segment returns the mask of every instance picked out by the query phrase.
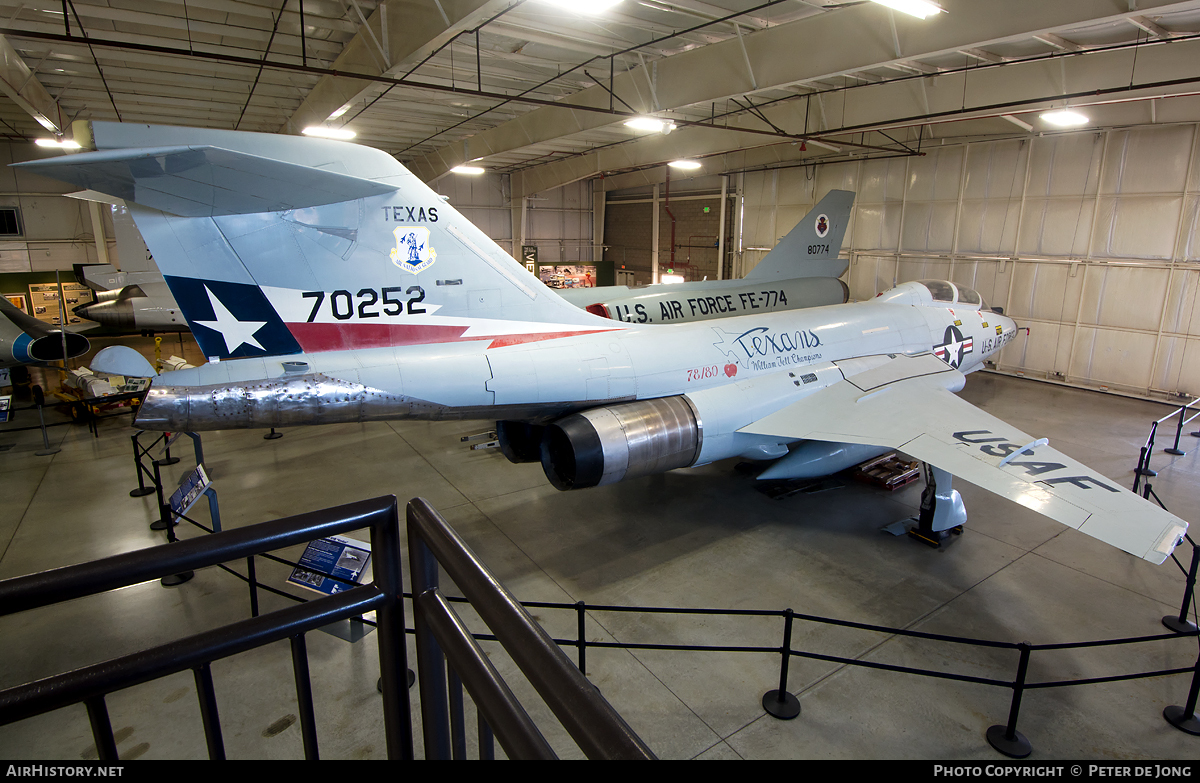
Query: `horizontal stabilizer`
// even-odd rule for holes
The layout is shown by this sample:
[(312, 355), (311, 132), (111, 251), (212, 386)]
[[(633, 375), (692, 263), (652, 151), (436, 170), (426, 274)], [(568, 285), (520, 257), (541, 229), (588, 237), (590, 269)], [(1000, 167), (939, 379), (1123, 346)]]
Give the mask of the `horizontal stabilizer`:
[(957, 372), (929, 354), (914, 357), (900, 356), (873, 370), (850, 376), (757, 421), (739, 431), (790, 438), (893, 447), (1100, 540), (1154, 563), (1162, 563), (1184, 536), (1188, 523), (1105, 478), (1086, 466), (979, 409), (951, 392)]
[(271, 212), (319, 206), (392, 192), (393, 186), (353, 176), (213, 146), (174, 146), (170, 147), (120, 149), (74, 154), (12, 165), (80, 187), (179, 216), (200, 217)]

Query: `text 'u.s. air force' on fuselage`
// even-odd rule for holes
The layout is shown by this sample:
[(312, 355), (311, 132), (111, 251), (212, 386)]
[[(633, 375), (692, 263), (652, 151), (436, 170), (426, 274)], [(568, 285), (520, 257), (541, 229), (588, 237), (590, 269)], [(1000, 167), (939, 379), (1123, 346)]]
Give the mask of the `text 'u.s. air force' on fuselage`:
[(646, 326), (597, 317), (565, 302), (388, 155), (372, 148), (322, 139), (95, 122), (75, 134), (91, 152), (17, 165), (124, 199), (210, 363), (156, 378), (137, 417), (137, 427), (172, 431), (296, 425), (399, 418), (497, 420), (503, 451), (510, 459), (540, 461), (550, 482), (562, 489), (589, 487), (738, 456), (776, 460), (767, 472), (782, 477), (835, 472), (859, 454), (893, 447), (1154, 563), (1166, 559), (1186, 529), (1186, 523), (956, 396), (969, 374), (1014, 337), (1014, 321), (988, 308), (975, 291), (942, 281), (909, 281), (870, 301), (689, 323)]
[(744, 278), (731, 280), (706, 280), (681, 283), (565, 289), (556, 292), (566, 300), (595, 314), (628, 323), (649, 324), (670, 324), (789, 310), (844, 303), (848, 300), (848, 288), (839, 278), (847, 269), (848, 261), (838, 258), (856, 194), (850, 191), (830, 190)]

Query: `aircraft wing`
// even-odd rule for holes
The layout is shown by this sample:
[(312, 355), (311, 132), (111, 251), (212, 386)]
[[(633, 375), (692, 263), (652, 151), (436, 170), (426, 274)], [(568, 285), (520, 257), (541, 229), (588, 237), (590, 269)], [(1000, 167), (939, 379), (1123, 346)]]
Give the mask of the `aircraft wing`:
[(783, 437), (877, 445), (894, 448), (1114, 546), (1157, 564), (1163, 562), (1185, 535), (1187, 523), (1102, 476), (1095, 471), (957, 397), (951, 389), (961, 388), (962, 374), (929, 353), (913, 357), (898, 356), (871, 370), (854, 374), (745, 427), (739, 431)]
[(81, 153), (13, 164), (18, 167), (84, 188), (179, 216), (194, 217), (271, 212), (318, 206), (391, 192), (396, 187), (366, 179), (213, 146), (177, 146), (171, 147), (123, 149)]

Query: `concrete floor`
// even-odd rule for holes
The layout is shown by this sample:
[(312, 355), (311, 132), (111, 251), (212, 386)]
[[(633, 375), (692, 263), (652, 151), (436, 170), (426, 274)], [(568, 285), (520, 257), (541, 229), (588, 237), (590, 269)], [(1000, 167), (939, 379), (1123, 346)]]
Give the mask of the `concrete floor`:
[[(831, 490), (772, 500), (733, 461), (572, 493), (551, 489), (538, 465), (509, 465), (497, 451), (470, 451), (458, 438), (483, 429), (480, 423), (392, 422), (290, 429), (282, 440), (264, 440), (262, 431), (204, 432), (203, 443), (226, 529), (383, 494), (428, 498), (521, 600), (794, 611), (874, 624), (1008, 642), (1057, 643), (1159, 634), (1161, 616), (1178, 612), (1184, 578), (1173, 561), (1153, 566), (959, 481), (970, 517), (965, 534), (939, 552), (881, 530), (917, 510), (920, 482), (893, 493), (838, 476)], [(1005, 689), (793, 658), (787, 687), (801, 699), (802, 716), (785, 722), (765, 715), (759, 700), (779, 682), (778, 654), (589, 650), (587, 675), (661, 758), (860, 758), (1004, 760), (985, 740), (986, 729), (1007, 719), (1010, 693)], [(134, 498), (129, 419), (103, 420), (97, 439), (78, 424), (49, 430), (61, 453), (39, 458), (40, 433), (0, 431), (0, 525), (0, 579), (163, 543), (163, 534), (150, 532), (154, 497)], [(243, 583), (214, 568), (176, 589), (149, 583), (40, 611), (0, 618), (0, 687), (7, 687), (249, 616)], [(1179, 676), (1026, 692), (1018, 728), (1033, 744), (1033, 759), (1200, 759), (1200, 739), (1177, 731), (1160, 717), (1164, 706), (1185, 704), (1190, 679)], [(1129, 487), (1138, 449), (1166, 406), (980, 372), (970, 378), (962, 396)], [(281, 643), (212, 665), (229, 758), (301, 758), (302, 754), (288, 649)], [(384, 758), (375, 634), (354, 645), (318, 631), (309, 640), (322, 758)], [(107, 701), (122, 758), (206, 758), (191, 675), (185, 673), (111, 695)], [(797, 622), (792, 649), (1006, 680), (1015, 676), (1017, 654)], [(586, 629), (591, 641), (779, 646), (782, 620), (591, 612)], [(1198, 656), (1193, 637), (1133, 646), (1035, 654), (1031, 682), (1193, 666)], [(85, 709), (74, 706), (0, 729), (0, 759), (95, 759)], [(1192, 453), (1175, 459), (1156, 452), (1154, 487), (1169, 508), (1187, 521), (1200, 519), (1198, 443), (1185, 435)], [(562, 757), (581, 755), (525, 682), (513, 685)], [(554, 636), (574, 636), (574, 614), (538, 609), (537, 616)], [(288, 569), (261, 564), (258, 578), (281, 587)], [(484, 645), (503, 672), (514, 669), (496, 644)], [(185, 446), (183, 463), (165, 470), (171, 482), (192, 466)], [(284, 599), (265, 597), (264, 611), (285, 605)], [(181, 538), (201, 534), (181, 524)]]

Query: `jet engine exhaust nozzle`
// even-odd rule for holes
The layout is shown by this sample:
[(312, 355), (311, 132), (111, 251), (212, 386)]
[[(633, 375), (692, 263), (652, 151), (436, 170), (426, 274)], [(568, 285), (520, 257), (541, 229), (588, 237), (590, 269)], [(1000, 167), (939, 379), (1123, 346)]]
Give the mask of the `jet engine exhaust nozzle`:
[(683, 395), (597, 408), (570, 415), (547, 426), (541, 444), (541, 460), (546, 476), (558, 490), (588, 488), (692, 465), (699, 456), (702, 442), (702, 424), (692, 404)]

